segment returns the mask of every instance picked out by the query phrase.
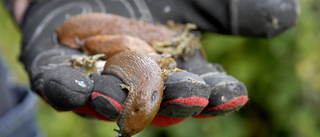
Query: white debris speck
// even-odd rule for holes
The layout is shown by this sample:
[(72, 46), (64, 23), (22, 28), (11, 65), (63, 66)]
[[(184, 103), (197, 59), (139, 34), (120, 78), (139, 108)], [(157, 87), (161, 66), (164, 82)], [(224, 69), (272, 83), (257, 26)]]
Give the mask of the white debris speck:
[(269, 17), (271, 18), (271, 22), (273, 27), (276, 29), (280, 28), (279, 27), (279, 22), (278, 18), (277, 18), (274, 16)]
[(164, 12), (165, 13), (169, 13), (171, 11), (171, 7), (167, 5), (168, 6), (165, 6), (163, 10)]
[(76, 83), (80, 86), (84, 88), (88, 87), (87, 86), (83, 81), (75, 80)]
[(95, 65), (97, 69), (98, 74), (99, 73), (103, 71), (104, 66), (106, 62), (106, 61), (105, 61), (100, 60), (96, 61)]
[(66, 12), (65, 17), (67, 19), (71, 18), (71, 16), (68, 12), (67, 14)]
[(221, 96), (221, 101), (226, 102), (226, 100), (225, 96)]

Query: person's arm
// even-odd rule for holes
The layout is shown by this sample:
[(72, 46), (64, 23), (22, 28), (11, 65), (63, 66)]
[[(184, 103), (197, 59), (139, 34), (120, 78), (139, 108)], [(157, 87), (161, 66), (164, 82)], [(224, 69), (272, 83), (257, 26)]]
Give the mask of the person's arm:
[(8, 11), (12, 13), (13, 18), (19, 27), (21, 25), (24, 15), (30, 3), (30, 0), (3, 0), (4, 4), (5, 4)]
[(151, 12), (154, 16), (155, 20), (158, 20), (162, 23), (166, 23), (165, 21), (169, 19), (183, 23), (194, 23), (203, 31), (209, 31), (223, 34), (244, 36), (267, 37), (269, 38), (283, 32), (294, 25), (300, 13), (300, 6), (298, 0), (227, 0), (164, 0), (160, 1), (149, 1), (147, 4), (149, 5)]

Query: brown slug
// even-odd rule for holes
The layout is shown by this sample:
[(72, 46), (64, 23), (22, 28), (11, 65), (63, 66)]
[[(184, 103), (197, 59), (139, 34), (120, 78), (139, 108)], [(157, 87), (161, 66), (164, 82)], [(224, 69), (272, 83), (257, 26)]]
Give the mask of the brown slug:
[(128, 95), (124, 103), (119, 115), (117, 119), (117, 124), (120, 129), (118, 132), (120, 137), (129, 137), (141, 131), (150, 124), (156, 115), (159, 109), (161, 103), (163, 92), (164, 87), (164, 83), (163, 76), (161, 70), (154, 60), (147, 56), (139, 52), (133, 51), (123, 51), (113, 56), (109, 59), (105, 65), (105, 69), (101, 74), (109, 74), (114, 75), (120, 78), (129, 88)]
[(116, 35), (120, 34), (134, 36), (132, 37), (137, 37), (145, 41), (150, 44), (155, 41), (166, 41), (178, 35), (177, 32), (166, 27), (159, 25), (153, 25), (153, 24), (136, 21), (120, 16), (112, 14), (94, 13), (87, 14), (83, 14), (75, 16), (71, 18), (66, 21), (56, 29), (56, 34), (57, 32), (59, 42), (63, 45), (66, 45), (78, 49), (82, 48), (77, 44), (77, 41), (80, 41), (90, 36), (99, 35)]
[(117, 53), (127, 50), (132, 50), (140, 52), (147, 55), (150, 54), (156, 54), (157, 52), (147, 43), (145, 41), (138, 38), (127, 35), (94, 35), (96, 36), (91, 36), (85, 39), (85, 40), (82, 46), (82, 50), (86, 53), (90, 55), (94, 55), (103, 53), (105, 56), (100, 58), (106, 60)]
[(106, 55), (100, 58), (106, 60), (111, 57), (117, 53), (127, 50), (131, 50), (139, 52), (145, 54), (154, 60), (158, 64), (161, 69), (173, 69), (176, 67), (176, 63), (174, 59), (169, 55), (165, 54), (158, 54), (154, 48), (153, 48), (147, 43), (145, 41), (138, 38), (127, 35), (94, 35), (96, 36), (87, 37), (81, 47), (83, 51), (89, 55), (104, 54)]
[(178, 31), (164, 26), (135, 21), (118, 15), (98, 13), (89, 13), (75, 16), (69, 19), (57, 28), (56, 31), (60, 44), (77, 49), (81, 49), (86, 53), (90, 55), (94, 55), (102, 53), (106, 55), (102, 59), (107, 60), (102, 75), (109, 74), (117, 76), (127, 85), (129, 92), (117, 119), (117, 124), (120, 128), (119, 132), (119, 136), (128, 137), (141, 131), (150, 124), (158, 112), (162, 98), (164, 86), (164, 76), (160, 69), (166, 69), (170, 70), (176, 68), (176, 63), (169, 51), (180, 51), (175, 53), (179, 54), (183, 51), (188, 52), (186, 42), (189, 42), (189, 32), (188, 27), (182, 31)]

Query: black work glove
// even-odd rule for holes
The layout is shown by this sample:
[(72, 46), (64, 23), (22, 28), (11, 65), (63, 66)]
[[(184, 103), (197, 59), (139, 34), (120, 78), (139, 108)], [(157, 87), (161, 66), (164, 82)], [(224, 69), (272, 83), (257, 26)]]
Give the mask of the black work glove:
[[(94, 75), (90, 77), (75, 69), (65, 64), (65, 60), (71, 59), (72, 57), (84, 54), (77, 50), (60, 45), (56, 38), (55, 29), (67, 19), (75, 15), (88, 12), (104, 12), (103, 6), (98, 3), (85, 1), (74, 2), (66, 1), (51, 1), (47, 2), (32, 4), (28, 11), (22, 28), (23, 36), (21, 60), (25, 66), (30, 78), (32, 89), (45, 99), (51, 106), (58, 110), (65, 111), (71, 110), (82, 115), (89, 115), (104, 120), (115, 120), (127, 95), (126, 91), (122, 90), (119, 86), (123, 82), (116, 77), (107, 75)], [(158, 114), (152, 124), (158, 126), (168, 126), (179, 122), (188, 117), (200, 115), (207, 116), (214, 116), (225, 113), (225, 110), (232, 111), (245, 104), (248, 98), (238, 98), (240, 97), (247, 97), (247, 92), (245, 86), (240, 82), (230, 76), (225, 75), (224, 72), (217, 71), (215, 67), (204, 61), (200, 54), (198, 54), (186, 61), (180, 61), (176, 59), (181, 69), (185, 69), (190, 72), (177, 72), (170, 75), (165, 79), (165, 88), (162, 104)], [(198, 64), (192, 64), (194, 59)], [(107, 84), (101, 81), (109, 81)], [(215, 98), (221, 98), (218, 102)]]
[[(165, 89), (160, 109), (157, 115), (151, 124), (155, 126), (168, 126), (179, 123), (189, 117), (202, 118), (209, 118), (227, 114), (241, 108), (248, 100), (248, 94), (244, 84), (231, 76), (226, 74), (223, 68), (218, 64), (212, 64), (205, 61), (199, 51), (197, 51), (194, 56), (185, 61), (179, 58), (174, 59), (178, 62), (178, 67), (189, 71), (187, 72), (172, 72), (165, 80)], [(95, 83), (94, 91), (92, 95), (92, 104), (99, 113), (112, 120), (116, 120), (117, 117), (122, 107), (121, 107), (127, 95), (127, 91), (124, 90), (118, 85), (123, 84), (121, 80), (115, 80), (115, 76), (107, 75), (101, 75), (96, 74), (92, 76)], [(110, 81), (110, 83), (106, 83), (106, 81)]]
[(215, 117), (220, 115), (224, 115), (239, 109), (244, 105), (245, 105), (248, 100), (248, 93), (245, 85), (233, 77), (229, 75), (227, 75), (225, 71), (221, 65), (209, 63), (205, 61), (200, 51), (197, 51), (194, 56), (186, 61), (184, 61), (181, 59), (176, 59), (179, 68), (181, 68), (199, 75), (210, 87), (210, 95), (208, 104), (202, 111), (199, 115), (193, 116), (196, 118), (208, 118)]

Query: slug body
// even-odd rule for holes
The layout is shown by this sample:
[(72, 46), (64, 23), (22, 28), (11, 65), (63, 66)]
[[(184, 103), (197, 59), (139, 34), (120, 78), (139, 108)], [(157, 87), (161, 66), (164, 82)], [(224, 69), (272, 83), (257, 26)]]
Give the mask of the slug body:
[(131, 50), (140, 52), (147, 55), (150, 54), (155, 54), (157, 53), (155, 49), (154, 49), (147, 43), (145, 41), (138, 38), (127, 35), (94, 35), (96, 36), (91, 36), (87, 38), (82, 46), (82, 50), (86, 53), (90, 55), (94, 55), (102, 53), (106, 55), (100, 59), (102, 59), (106, 60), (116, 54), (123, 51), (127, 50)]
[(87, 14), (83, 14), (75, 16), (69, 19), (57, 28), (56, 31), (59, 41), (62, 45), (66, 45), (78, 49), (82, 48), (77, 44), (77, 41), (82, 40), (88, 37), (96, 35), (128, 35), (139, 38), (145, 41), (150, 44), (155, 41), (165, 41), (170, 39), (176, 36), (177, 32), (169, 29), (163, 26), (150, 24), (142, 22), (135, 21), (127, 18), (116, 15), (111, 14), (95, 13), (91, 13)]
[(135, 51), (123, 51), (113, 56), (109, 59), (105, 65), (105, 69), (101, 74), (114, 75), (120, 78), (125, 84), (129, 86), (128, 95), (123, 105), (119, 115), (117, 119), (117, 124), (121, 130), (117, 131), (121, 134), (118, 136), (129, 137), (141, 131), (150, 124), (156, 115), (159, 109), (161, 102), (163, 93), (164, 85), (163, 74), (162, 76), (161, 70), (154, 60), (143, 54)]
[(172, 69), (176, 67), (176, 63), (174, 59), (169, 55), (162, 54), (158, 54), (155, 49), (150, 46), (147, 42), (136, 37), (134, 37), (127, 35), (96, 35), (87, 38), (82, 46), (82, 50), (89, 55), (104, 54), (104, 56), (100, 59), (107, 60), (114, 55), (120, 52), (127, 50), (137, 51), (146, 55), (153, 59), (158, 64), (161, 69)]

